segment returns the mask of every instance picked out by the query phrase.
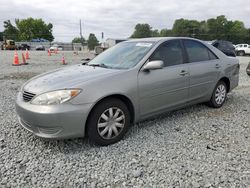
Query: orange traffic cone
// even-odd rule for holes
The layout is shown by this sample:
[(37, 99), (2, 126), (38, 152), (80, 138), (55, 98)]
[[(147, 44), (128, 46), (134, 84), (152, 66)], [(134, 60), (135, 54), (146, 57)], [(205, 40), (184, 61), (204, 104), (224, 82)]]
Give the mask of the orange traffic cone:
[(31, 59), (29, 57), (29, 53), (27, 49), (26, 48), (26, 52), (25, 56), (26, 60)]
[(23, 52), (22, 55), (22, 64), (20, 65), (28, 65), (27, 61), (26, 63), (26, 59)]
[(52, 51), (48, 50), (48, 56), (51, 56), (51, 52)]
[(65, 60), (64, 53), (62, 56), (62, 65), (66, 65), (67, 64)]
[(12, 65), (15, 66), (20, 66), (19, 61), (18, 55), (17, 51), (15, 51), (14, 56), (14, 60)]

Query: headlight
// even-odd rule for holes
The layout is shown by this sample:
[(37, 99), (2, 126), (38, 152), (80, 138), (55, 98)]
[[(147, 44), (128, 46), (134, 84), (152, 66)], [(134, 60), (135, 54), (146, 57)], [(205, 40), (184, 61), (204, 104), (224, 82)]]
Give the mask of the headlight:
[(80, 93), (81, 90), (79, 89), (68, 89), (64, 90), (61, 90), (44, 93), (35, 97), (31, 102), (31, 104), (40, 105), (48, 105), (61, 104), (67, 101), (76, 96)]

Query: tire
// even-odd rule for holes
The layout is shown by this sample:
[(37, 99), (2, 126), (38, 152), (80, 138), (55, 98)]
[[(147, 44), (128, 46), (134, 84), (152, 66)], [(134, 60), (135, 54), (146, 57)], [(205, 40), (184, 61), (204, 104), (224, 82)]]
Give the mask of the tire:
[(208, 103), (207, 102), (208, 106), (215, 108), (219, 108), (222, 107), (226, 99), (227, 95), (227, 86), (224, 81), (219, 81), (216, 85), (211, 98), (209, 102)]
[(105, 100), (98, 104), (97, 105), (92, 111), (89, 118), (88, 117), (87, 128), (87, 134), (89, 138), (89, 140), (95, 144), (96, 145), (105, 146), (116, 143), (122, 139), (127, 131), (130, 124), (130, 115), (129, 111), (127, 107), (121, 100), (115, 98), (111, 98)]
[(245, 52), (243, 51), (239, 51), (238, 54), (240, 56), (244, 56), (245, 54)]

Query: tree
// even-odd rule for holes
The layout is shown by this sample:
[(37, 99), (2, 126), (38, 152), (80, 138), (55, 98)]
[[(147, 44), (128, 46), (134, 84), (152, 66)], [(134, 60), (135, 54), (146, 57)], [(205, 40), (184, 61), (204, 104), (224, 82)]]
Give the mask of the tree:
[(96, 37), (95, 34), (91, 33), (90, 34), (87, 42), (89, 50), (94, 50), (94, 49), (99, 43), (99, 42)]
[(160, 37), (160, 33), (159, 30), (155, 29), (157, 30), (152, 30), (151, 33), (151, 37)]
[(27, 41), (32, 39), (35, 38), (43, 38), (50, 41), (53, 41), (54, 38), (52, 34), (53, 25), (51, 23), (47, 24), (41, 19), (26, 18), (28, 19), (18, 20), (17, 18), (16, 23), (17, 28), (19, 31), (19, 40), (23, 41)]
[(84, 38), (76, 37), (72, 40), (72, 43), (84, 43), (85, 41), (85, 39)]
[(160, 32), (160, 36), (162, 37), (166, 37), (174, 35), (172, 33), (172, 30), (164, 29), (163, 28)]
[(209, 18), (211, 19), (201, 21), (184, 19), (185, 18), (177, 19), (174, 23), (172, 29), (152, 30), (149, 24), (137, 24), (133, 33), (131, 37), (133, 38), (154, 37), (160, 36), (164, 37), (171, 36), (194, 37), (203, 40), (227, 40), (233, 42), (234, 44), (241, 43), (250, 43), (250, 30), (245, 27), (243, 22), (238, 20), (232, 21), (227, 19), (224, 15), (220, 15), (215, 18)]
[(190, 37), (194, 37), (199, 33), (200, 23), (198, 21), (194, 20), (187, 20), (182, 18), (175, 21), (173, 27), (172, 32), (173, 32), (175, 36)]
[(50, 23), (46, 24), (42, 19), (38, 19), (29, 18), (25, 19), (21, 19), (23, 20), (16, 19), (15, 22), (15, 26), (9, 21), (11, 20), (4, 21), (4, 35), (6, 38), (7, 39), (12, 39), (18, 41), (28, 41), (34, 38), (42, 38), (51, 41), (53, 41), (54, 38), (52, 34), (53, 25)]
[(4, 28), (5, 28), (3, 32), (3, 34), (5, 38), (5, 39), (9, 39), (16, 40), (18, 39), (19, 32), (15, 26), (13, 26), (11, 22), (9, 21), (11, 20), (6, 20), (8, 21), (4, 21)]
[(132, 38), (145, 38), (150, 37), (152, 36), (152, 32), (151, 27), (149, 24), (138, 24), (135, 26), (135, 30), (131, 37)]
[(0, 32), (0, 41), (3, 41), (3, 32)]

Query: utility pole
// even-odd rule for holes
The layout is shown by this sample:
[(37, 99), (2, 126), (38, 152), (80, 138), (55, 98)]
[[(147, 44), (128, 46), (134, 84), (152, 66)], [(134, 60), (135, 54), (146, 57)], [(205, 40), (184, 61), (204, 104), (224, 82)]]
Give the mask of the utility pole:
[(81, 18), (80, 21), (80, 36), (82, 45), (83, 47), (83, 40), (82, 29)]
[(104, 32), (101, 33), (102, 43), (102, 47), (104, 48), (105, 47), (104, 44)]

